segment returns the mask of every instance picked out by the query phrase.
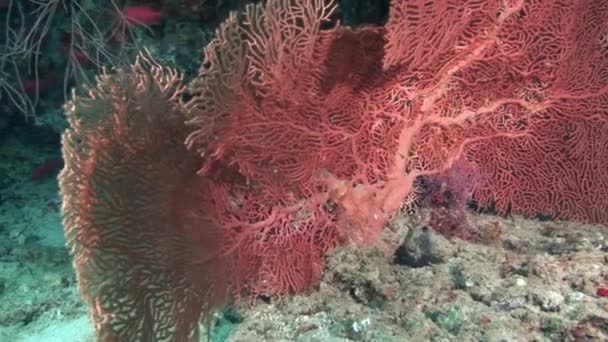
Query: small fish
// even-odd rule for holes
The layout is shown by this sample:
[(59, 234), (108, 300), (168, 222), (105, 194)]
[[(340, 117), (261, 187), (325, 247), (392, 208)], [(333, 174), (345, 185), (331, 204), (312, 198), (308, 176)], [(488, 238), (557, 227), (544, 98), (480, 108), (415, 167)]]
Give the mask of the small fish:
[(71, 60), (79, 65), (86, 66), (94, 64), (91, 59), (87, 53), (76, 46), (72, 46), (71, 41), (71, 37), (68, 35), (61, 40), (60, 49), (62, 53), (66, 56), (68, 56)]
[(33, 170), (30, 179), (33, 181), (40, 181), (48, 177), (56, 172), (63, 167), (63, 162), (62, 158), (56, 158), (50, 159), (45, 161), (44, 163), (37, 167)]
[(23, 84), (23, 88), (26, 94), (30, 95), (35, 95), (36, 93), (41, 94), (46, 92), (50, 89), (57, 84), (57, 80), (52, 76), (47, 77), (43, 78), (37, 80), (35, 79), (26, 80)]
[(127, 6), (122, 10), (122, 14), (125, 20), (130, 27), (140, 26), (145, 25), (151, 25), (158, 24), (165, 17), (163, 11), (154, 10), (153, 8), (147, 5), (135, 5), (133, 6)]

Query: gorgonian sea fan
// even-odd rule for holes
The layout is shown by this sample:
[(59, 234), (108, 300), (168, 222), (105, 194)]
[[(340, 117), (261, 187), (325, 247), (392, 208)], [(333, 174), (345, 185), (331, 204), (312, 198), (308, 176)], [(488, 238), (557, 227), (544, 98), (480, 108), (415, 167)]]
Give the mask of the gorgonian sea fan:
[(92, 319), (99, 339), (105, 341), (126, 341), (197, 340), (198, 320), (201, 314), (225, 302), (228, 289), (226, 267), (215, 256), (220, 243), (216, 238), (218, 230), (202, 208), (208, 199), (202, 179), (196, 176), (199, 158), (186, 150), (183, 144), (187, 132), (177, 99), (183, 91), (180, 74), (158, 65), (142, 55), (132, 67), (101, 75), (96, 86), (85, 96), (75, 96), (65, 105), (70, 127), (63, 136), (64, 168), (59, 178), (60, 189), (63, 197), (63, 220), (66, 238), (73, 254), (81, 292), (92, 309)]
[[(270, 256), (263, 261), (239, 268), (247, 270), (263, 265), (276, 268), (259, 277), (264, 292), (302, 289), (300, 278), (307, 262), (316, 265), (323, 252), (340, 242), (351, 241), (367, 244), (375, 242), (386, 222), (396, 215), (412, 193), (415, 178), (442, 174), (460, 160), (466, 160), (482, 173), (472, 195), (483, 207), (495, 204), (498, 211), (530, 214), (548, 213), (567, 218), (604, 222), (590, 206), (608, 208), (608, 194), (601, 189), (590, 189), (589, 184), (606, 182), (607, 175), (600, 171), (608, 158), (599, 147), (585, 151), (572, 142), (575, 137), (555, 128), (578, 125), (580, 134), (589, 144), (606, 136), (604, 124), (594, 128), (593, 121), (606, 120), (606, 65), (605, 22), (599, 25), (607, 12), (607, 2), (545, 1), (392, 1), (389, 21), (384, 28), (347, 29), (339, 26), (323, 29), (331, 19), (334, 8), (331, 2), (309, 0), (296, 3), (289, 1), (268, 1), (265, 6), (248, 6), (243, 16), (232, 15), (205, 50), (205, 62), (191, 88), (193, 98), (185, 106), (193, 130), (186, 143), (203, 157), (202, 176), (226, 169), (242, 177), (225, 198), (235, 205), (221, 216), (222, 226), (231, 227), (235, 240), (231, 251), (240, 250), (248, 261), (258, 256)], [(306, 251), (292, 273), (272, 254), (278, 246), (291, 246), (291, 250)], [(586, 94), (569, 75), (586, 74), (593, 86)], [(565, 102), (595, 101), (598, 106), (580, 108), (564, 106)], [(235, 247), (239, 245), (258, 248), (256, 253)], [(564, 138), (562, 145), (555, 143), (555, 135)]]
[(231, 14), (207, 48), (199, 75), (190, 86), (191, 100), (183, 105), (175, 101), (181, 90), (175, 73), (141, 60), (132, 68), (103, 76), (88, 97), (75, 97), (67, 106), (71, 127), (64, 136), (65, 168), (61, 176), (66, 233), (75, 255), (81, 288), (92, 308), (99, 333), (107, 340), (132, 339), (192, 339), (199, 315), (221, 304), (227, 296), (252, 297), (258, 294), (280, 295), (304, 291), (319, 281), (325, 253), (348, 240), (366, 245), (376, 242), (386, 222), (398, 214), (414, 190), (415, 178), (443, 174), (459, 160), (465, 160), (482, 173), (472, 195), (483, 206), (494, 205), (500, 213), (550, 214), (563, 218), (606, 223), (608, 219), (608, 50), (608, 0), (588, 1), (518, 0), (482, 0), (392, 1), (389, 20), (384, 27), (347, 28), (332, 24), (335, 2), (319, 0), (269, 0), (263, 5), (248, 5), (243, 14)]

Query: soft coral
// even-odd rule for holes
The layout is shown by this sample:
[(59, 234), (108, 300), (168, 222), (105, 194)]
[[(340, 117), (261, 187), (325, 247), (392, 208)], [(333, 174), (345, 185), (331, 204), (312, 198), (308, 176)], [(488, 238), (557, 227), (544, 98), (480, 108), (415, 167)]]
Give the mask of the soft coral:
[[(100, 88), (70, 103), (70, 128), (63, 139), (67, 165), (62, 174), (66, 232), (76, 252), (81, 284), (94, 309), (94, 318), (105, 331), (139, 339), (174, 331), (185, 341), (187, 333), (197, 325), (201, 304), (209, 310), (222, 303), (226, 295), (283, 294), (304, 291), (318, 281), (325, 252), (347, 241), (374, 244), (386, 222), (394, 217), (412, 195), (416, 178), (442, 175), (464, 157), (475, 164), (483, 176), (472, 194), (483, 205), (495, 204), (499, 212), (557, 212), (563, 217), (607, 222), (608, 197), (606, 172), (608, 51), (604, 38), (608, 1), (394, 1), (386, 28), (323, 28), (332, 17), (334, 6), (319, 0), (291, 1), (270, 0), (265, 5), (247, 6), (245, 16), (231, 15), (205, 50), (205, 63), (190, 89), (192, 98), (182, 107), (173, 91), (175, 74), (137, 67), (134, 74), (102, 77)], [(186, 133), (181, 121), (185, 111), (192, 129), (185, 142), (203, 157), (198, 179), (194, 174), (200, 161), (182, 147)], [(131, 306), (124, 306), (126, 292)]]
[[(187, 105), (195, 131), (187, 138), (187, 144), (201, 153), (205, 163), (199, 174), (205, 175), (217, 168), (228, 169), (243, 176), (242, 196), (252, 203), (244, 216), (240, 211), (220, 219), (240, 222), (249, 236), (290, 240), (296, 217), (306, 217), (310, 237), (320, 227), (327, 232), (328, 246), (336, 245), (338, 235), (363, 244), (375, 243), (386, 222), (397, 214), (412, 191), (416, 177), (440, 175), (465, 156), (484, 171), (498, 166), (498, 173), (484, 173), (484, 182), (475, 183), (475, 195), (487, 206), (489, 201), (482, 196), (488, 184), (497, 184), (505, 190), (492, 192), (502, 201), (518, 200), (510, 187), (518, 182), (495, 178), (503, 171), (497, 163), (518, 164), (515, 157), (489, 160), (474, 148), (487, 146), (490, 153), (499, 150), (497, 142), (520, 143), (518, 151), (528, 148), (525, 142), (540, 138), (539, 125), (547, 117), (557, 119), (558, 98), (530, 96), (544, 90), (529, 87), (533, 80), (562, 90), (564, 83), (555, 83), (553, 67), (540, 65), (530, 56), (556, 46), (568, 47), (569, 34), (547, 35), (547, 39), (521, 44), (535, 21), (523, 16), (530, 8), (522, 2), (464, 2), (456, 5), (442, 1), (394, 2), (386, 29), (368, 28), (353, 30), (338, 27), (321, 31), (322, 24), (331, 19), (333, 7), (317, 1), (307, 1), (297, 5), (271, 1), (263, 6), (249, 6), (243, 21), (233, 15), (220, 29), (218, 35), (205, 50), (206, 59), (199, 78), (193, 82), (192, 91), (195, 95)], [(549, 20), (558, 21), (556, 7), (548, 3), (535, 11), (543, 11)], [(576, 9), (581, 16), (591, 11), (592, 7)], [(558, 64), (560, 55), (546, 56)], [(280, 220), (273, 219), (273, 213), (283, 213)], [(585, 66), (586, 60), (575, 61)]]

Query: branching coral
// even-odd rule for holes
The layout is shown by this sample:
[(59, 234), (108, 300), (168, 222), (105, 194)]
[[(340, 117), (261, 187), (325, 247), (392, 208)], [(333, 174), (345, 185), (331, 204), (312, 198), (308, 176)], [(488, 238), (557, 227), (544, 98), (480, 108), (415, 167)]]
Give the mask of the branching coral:
[(196, 177), (197, 159), (182, 146), (187, 133), (177, 101), (183, 89), (179, 75), (140, 56), (133, 67), (100, 76), (97, 87), (90, 90), (87, 97), (76, 96), (65, 106), (71, 128), (64, 134), (63, 147), (66, 166), (60, 176), (65, 233), (72, 251), (82, 293), (92, 309), (92, 317), (101, 341), (154, 341), (167, 339), (194, 340), (199, 315), (226, 299), (228, 268), (216, 257), (221, 241), (217, 241), (217, 229), (208, 217), (208, 211), (203, 209), (208, 200), (203, 179)]
[(175, 101), (181, 92), (177, 75), (152, 64), (147, 68), (141, 59), (132, 69), (102, 76), (88, 97), (76, 97), (67, 105), (71, 126), (64, 138), (65, 169), (61, 176), (66, 232), (75, 254), (81, 287), (92, 307), (102, 337), (109, 339), (189, 339), (201, 313), (222, 304), (227, 297), (242, 299), (260, 294), (281, 295), (308, 290), (320, 277), (325, 253), (343, 243), (375, 244), (385, 224), (399, 213), (415, 193), (416, 178), (443, 174), (460, 160), (466, 160), (482, 173), (472, 195), (483, 206), (495, 205), (500, 213), (551, 214), (565, 218), (607, 223), (608, 196), (607, 185), (608, 89), (607, 1), (416, 1), (394, 0), (386, 27), (351, 29), (332, 24), (335, 5), (322, 0), (270, 0), (264, 5), (249, 5), (242, 15), (232, 14), (206, 49), (199, 77), (190, 85), (190, 100), (183, 104)]

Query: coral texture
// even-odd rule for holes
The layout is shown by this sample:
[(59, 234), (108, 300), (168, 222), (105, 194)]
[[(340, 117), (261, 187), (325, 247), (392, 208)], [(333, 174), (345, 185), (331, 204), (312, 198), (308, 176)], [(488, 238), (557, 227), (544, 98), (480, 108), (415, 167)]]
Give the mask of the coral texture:
[(220, 259), (214, 257), (220, 242), (213, 238), (218, 231), (202, 207), (206, 200), (203, 181), (194, 175), (199, 161), (183, 147), (186, 132), (183, 115), (177, 106), (177, 98), (183, 90), (180, 76), (173, 71), (161, 67), (141, 56), (132, 68), (100, 76), (97, 87), (90, 90), (87, 97), (75, 97), (65, 106), (71, 128), (64, 133), (63, 146), (65, 165), (59, 180), (63, 201), (63, 217), (67, 241), (72, 250), (81, 291), (92, 310), (92, 317), (99, 339), (105, 341), (127, 341), (196, 340), (198, 317), (209, 308), (225, 301), (228, 288), (226, 270)]
[[(406, 85), (406, 97), (419, 104), (419, 110), (443, 117), (454, 117), (470, 111), (477, 113), (470, 118), (473, 124), (447, 130), (436, 126), (423, 129), (416, 140), (414, 149), (424, 162), (424, 168), (433, 167), (455, 153), (453, 147), (465, 141), (464, 156), (476, 165), (483, 180), (475, 188), (474, 197), (482, 207), (494, 206), (498, 212), (531, 215), (543, 214), (565, 219), (606, 223), (608, 203), (607, 181), (608, 153), (605, 142), (608, 137), (608, 47), (606, 43), (608, 2), (546, 1), (475, 1), (449, 2), (394, 1), (388, 28), (385, 66), (399, 69), (401, 84)], [(520, 131), (518, 135), (504, 135), (505, 130)]]
[[(576, 88), (569, 90), (575, 80), (556, 73), (563, 69), (598, 70), (606, 67), (605, 48), (598, 27), (585, 24), (606, 12), (606, 1), (592, 4), (510, 1), (473, 1), (455, 2), (393, 1), (387, 27), (351, 30), (337, 26), (323, 31), (323, 24), (331, 19), (333, 8), (322, 1), (307, 1), (296, 5), (286, 1), (271, 1), (265, 6), (249, 7), (242, 17), (234, 15), (220, 28), (217, 38), (205, 49), (205, 63), (191, 89), (195, 97), (186, 106), (194, 132), (187, 138), (187, 145), (198, 150), (204, 162), (200, 175), (225, 167), (240, 175), (243, 183), (235, 211), (223, 217), (220, 225), (233, 227), (246, 249), (260, 244), (266, 252), (246, 253), (248, 261), (269, 253), (271, 240), (288, 241), (291, 248), (306, 242), (316, 265), (324, 251), (345, 239), (363, 244), (375, 243), (386, 222), (395, 216), (414, 193), (415, 178), (442, 174), (463, 157), (482, 174), (474, 187), (474, 198), (484, 207), (495, 205), (500, 213), (549, 214), (559, 217), (595, 221), (599, 218), (589, 203), (591, 193), (597, 194), (594, 206), (606, 206), (604, 188), (592, 189), (583, 185), (564, 194), (564, 184), (580, 181), (580, 169), (588, 184), (604, 183), (606, 176), (598, 171), (607, 161), (606, 153), (585, 150), (587, 161), (572, 159), (574, 145), (565, 140), (562, 145), (548, 144), (563, 133), (548, 121), (567, 126), (579, 124), (582, 131), (594, 129), (589, 120), (605, 121), (605, 78), (598, 77), (581, 101), (595, 98), (602, 107), (564, 108), (563, 101), (574, 101)], [(261, 284), (275, 284), (261, 290), (278, 293), (303, 288), (289, 283), (295, 274), (282, 267), (261, 277)], [(584, 48), (579, 41), (595, 42), (585, 56), (573, 58), (574, 48)], [(565, 7), (580, 21), (560, 22)], [(574, 207), (568, 206), (571, 198), (576, 199)], [(596, 130), (600, 136), (605, 130), (600, 126)], [(536, 161), (548, 160), (541, 168)], [(295, 270), (307, 269), (296, 264)]]
[(199, 315), (225, 302), (226, 297), (251, 298), (257, 295), (281, 295), (309, 290), (320, 278), (325, 253), (346, 241), (366, 245), (376, 242), (385, 224), (410, 205), (416, 194), (416, 178), (440, 176), (462, 161), (480, 173), (471, 183), (462, 185), (482, 207), (494, 206), (499, 213), (548, 214), (561, 218), (607, 223), (608, 141), (608, 1), (533, 0), (393, 1), (386, 26), (349, 29), (333, 23), (335, 3), (322, 0), (269, 0), (263, 5), (249, 5), (242, 14), (233, 13), (218, 30), (215, 39), (205, 48), (203, 65), (189, 89), (191, 99), (178, 104), (179, 78), (155, 65), (147, 69), (141, 65), (100, 79), (99, 87), (84, 98), (77, 97), (67, 106), (72, 127), (63, 138), (67, 165), (61, 176), (66, 232), (75, 251), (81, 285), (94, 310), (99, 330), (112, 336), (174, 338), (184, 340), (193, 334)]

